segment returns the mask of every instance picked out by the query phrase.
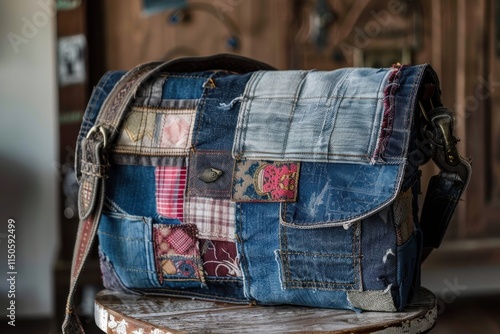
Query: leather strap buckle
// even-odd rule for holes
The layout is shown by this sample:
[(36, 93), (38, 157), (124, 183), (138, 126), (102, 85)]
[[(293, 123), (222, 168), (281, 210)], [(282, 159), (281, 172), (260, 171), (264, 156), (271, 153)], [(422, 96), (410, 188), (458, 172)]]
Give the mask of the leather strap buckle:
[(107, 137), (105, 129), (101, 126), (97, 125), (91, 128), (87, 134), (86, 138), (89, 139), (92, 135), (98, 131), (101, 133), (103, 141), (103, 145), (102, 148), (106, 148), (107, 146)]

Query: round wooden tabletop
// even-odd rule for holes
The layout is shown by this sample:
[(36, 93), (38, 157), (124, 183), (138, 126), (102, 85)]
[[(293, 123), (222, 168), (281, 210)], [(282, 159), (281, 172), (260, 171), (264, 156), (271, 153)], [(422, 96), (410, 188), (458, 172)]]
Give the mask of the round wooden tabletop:
[(313, 308), (294, 306), (262, 306), (238, 305), (215, 302), (154, 296), (143, 296), (131, 295), (105, 290), (98, 293), (95, 300), (95, 320), (98, 327), (106, 333), (119, 334), (216, 333), (371, 333), (425, 333), (434, 327), (437, 314), (436, 298), (430, 291), (421, 288), (411, 304), (402, 312), (393, 313), (377, 312), (368, 312), (358, 313), (351, 311)]

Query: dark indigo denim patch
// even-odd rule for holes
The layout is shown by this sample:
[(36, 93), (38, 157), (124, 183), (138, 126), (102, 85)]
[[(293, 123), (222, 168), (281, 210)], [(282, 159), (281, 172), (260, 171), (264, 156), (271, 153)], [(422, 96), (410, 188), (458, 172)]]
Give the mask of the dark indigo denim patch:
[(361, 260), (360, 237), (361, 231), (359, 223), (352, 225), (349, 229), (345, 229), (341, 226), (309, 229), (300, 229), (280, 226), (280, 255), (282, 270), (282, 280), (284, 288), (308, 288), (324, 290), (359, 290), (361, 286)]
[(110, 176), (106, 181), (106, 185), (105, 189), (107, 197), (113, 199), (114, 203), (120, 207), (125, 212), (131, 215), (153, 217), (156, 215), (155, 180), (155, 167), (144, 166), (112, 165), (109, 171)]
[(406, 243), (398, 247), (397, 272), (397, 278), (399, 289), (399, 303), (397, 306), (399, 311), (402, 311), (412, 297), (412, 293), (417, 288), (418, 280), (415, 280), (415, 274), (418, 273), (420, 265), (418, 237), (412, 236)]
[(361, 246), (362, 258), (361, 263), (363, 270), (362, 272), (363, 290), (385, 290), (390, 284), (397, 285), (396, 277), (397, 255), (397, 249), (396, 230), (393, 219), (392, 209), (389, 207), (367, 218), (362, 221)]
[(193, 146), (198, 150), (231, 151), (241, 102), (239, 99), (242, 95), (246, 84), (252, 74), (240, 75), (230, 75), (225, 72), (217, 72), (212, 78), (212, 84), (206, 84), (202, 99), (198, 109), (192, 141)]

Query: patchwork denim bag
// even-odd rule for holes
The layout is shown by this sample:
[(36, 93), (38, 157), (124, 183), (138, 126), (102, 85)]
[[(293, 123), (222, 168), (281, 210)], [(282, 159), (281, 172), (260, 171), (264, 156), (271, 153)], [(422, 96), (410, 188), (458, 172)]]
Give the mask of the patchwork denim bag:
[[(104, 287), (130, 293), (154, 294), (263, 305), (292, 304), (318, 307), (393, 312), (403, 310), (420, 284), (420, 263), (432, 248), (438, 247), (461, 195), (469, 182), (471, 167), (456, 151), (452, 113), (441, 104), (438, 76), (429, 65), (410, 66), (400, 65), (382, 69), (347, 68), (330, 71), (277, 71), (263, 63), (232, 55), (219, 55), (203, 58), (184, 58), (165, 63), (155, 62), (142, 65), (128, 72), (108, 72), (101, 80), (92, 94), (78, 138), (76, 168), (80, 186), (79, 201), (80, 218), (64, 332), (72, 333), (83, 332), (74, 311), (73, 294), (92, 242), (97, 234)], [(422, 210), (419, 216), (420, 166), (431, 158), (442, 171), (431, 179)]]

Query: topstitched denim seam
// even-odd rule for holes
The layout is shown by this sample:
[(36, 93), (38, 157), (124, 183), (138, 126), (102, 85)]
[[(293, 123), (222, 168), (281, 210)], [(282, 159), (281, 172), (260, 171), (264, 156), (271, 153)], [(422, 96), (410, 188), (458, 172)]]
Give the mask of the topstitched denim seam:
[[(128, 215), (128, 213), (123, 209), (114, 201), (107, 195), (105, 195), (105, 207), (107, 207), (109, 208), (111, 212), (117, 213), (125, 215)], [(114, 211), (111, 211), (112, 210)]]
[[(405, 110), (405, 114), (407, 115), (407, 119), (405, 121), (406, 130), (404, 139), (403, 152), (401, 152), (402, 156), (408, 156), (408, 149), (409, 145), (407, 144), (409, 139), (410, 134), (409, 127), (414, 124), (414, 110)], [(418, 93), (419, 85), (412, 85), (412, 89), (409, 98), (410, 96), (407, 106), (407, 108), (415, 104), (415, 100)], [(427, 66), (420, 68), (417, 74), (417, 82), (421, 82), (422, 79), (427, 68)]]
[[(190, 74), (183, 75), (172, 73), (163, 73), (159, 75), (161, 76), (165, 76), (169, 78), (178, 78), (197, 79), (206, 79), (210, 76), (204, 77), (206, 76), (188, 75)], [(212, 75), (219, 72), (211, 72), (211, 76)]]
[[(383, 124), (384, 110), (384, 99), (385, 99), (383, 86), (387, 83), (390, 76), (390, 71), (388, 71), (384, 77), (380, 82), (377, 91), (378, 96), (382, 91), (382, 97), (377, 100), (376, 110), (381, 110), (381, 116), (376, 113), (373, 114), (372, 124), (376, 124), (376, 118), (377, 116), (381, 117), (379, 127), (372, 126), (370, 136), (370, 141), (368, 147), (368, 152), (371, 152), (370, 156), (374, 155), (377, 149), (378, 143), (378, 139), (380, 135), (381, 131), (384, 131), (381, 128)], [(378, 137), (373, 135), (375, 131), (378, 131)]]
[[(337, 99), (358, 100), (383, 100), (383, 97), (367, 97), (336, 95), (321, 95), (319, 96), (300, 97), (300, 101), (305, 100), (333, 100)], [(288, 103), (287, 101), (296, 97), (292, 95), (290, 96), (260, 96), (252, 97), (252, 100), (263, 100), (268, 101), (281, 100)], [(342, 79), (346, 77), (351, 72), (347, 72), (339, 81), (337, 86), (341, 83)]]
[[(322, 153), (326, 153), (326, 156), (329, 157), (332, 151), (331, 143), (332, 141), (332, 137), (335, 131), (340, 106), (343, 100), (342, 96), (339, 98), (332, 98), (328, 110), (333, 113), (331, 120), (331, 129), (329, 129), (330, 135), (329, 133), (327, 144), (327, 152), (319, 152)], [(334, 89), (337, 93), (340, 92), (345, 93), (347, 89), (345, 83), (349, 74), (353, 71), (351, 70), (346, 70), (345, 74), (340, 78), (338, 83), (336, 84)]]
[[(292, 155), (316, 155), (329, 156), (350, 157), (361, 157), (365, 158), (369, 161), (369, 157), (366, 155), (343, 154), (334, 153), (318, 152), (287, 152), (287, 154)], [(245, 153), (262, 154), (272, 155), (276, 155), (276, 153), (274, 152), (254, 151), (252, 151), (246, 150)], [(248, 159), (249, 160), (253, 160), (257, 159), (253, 157)], [(275, 159), (279, 161), (281, 159)], [(259, 159), (257, 160), (261, 160), (263, 159)]]
[(240, 138), (238, 138), (242, 141), (238, 144), (239, 148), (237, 153), (239, 155), (244, 154), (245, 150), (244, 144), (246, 141), (247, 129), (250, 116), (250, 111), (251, 105), (253, 101), (258, 84), (262, 78), (265, 72), (261, 71), (256, 73), (252, 75), (248, 83), (247, 82), (247, 87), (250, 87), (250, 91), (248, 94), (244, 94), (245, 109), (241, 110), (243, 105), (243, 102), (240, 107), (240, 113), (243, 117), (241, 129), (239, 129), (240, 133)]
[(240, 268), (242, 272), (243, 286), (244, 294), (247, 298), (251, 299), (250, 288), (252, 281), (250, 274), (248, 265), (245, 254), (245, 245), (242, 237), (243, 231), (244, 233), (243, 226), (243, 209), (241, 204), (237, 203), (236, 206), (235, 211), (237, 215), (235, 224), (238, 226), (236, 235), (237, 243), (240, 246), (237, 248), (241, 249), (241, 254), (238, 254), (240, 259)]
[(190, 115), (194, 114), (196, 108), (195, 107), (191, 108), (166, 108), (160, 107), (140, 106), (132, 106), (130, 109), (131, 112), (133, 112), (145, 114), (156, 114), (179, 115)]
[[(191, 140), (191, 144), (192, 148), (196, 148), (198, 145), (199, 135), (201, 131), (201, 126), (206, 106), (206, 102), (212, 90), (213, 89), (217, 89), (216, 82), (214, 78), (217, 78), (216, 73), (212, 73), (206, 80), (207, 81), (211, 80), (214, 84), (214, 86), (204, 85), (202, 95), (200, 99), (202, 101), (198, 105), (195, 114), (193, 123), (193, 127), (191, 135), (192, 139)], [(198, 118), (198, 122), (196, 124), (196, 118)]]
[(358, 257), (358, 255), (349, 254), (337, 253), (322, 253), (312, 252), (292, 251), (281, 251), (281, 254), (296, 255), (304, 256), (319, 257), (324, 257), (345, 258), (351, 258)]
[(305, 80), (305, 78), (309, 72), (305, 71), (301, 71), (301, 78), (294, 95), (292, 107), (290, 112), (288, 121), (288, 125), (285, 129), (284, 141), (283, 142), (281, 155), (283, 159), (285, 157), (286, 149), (288, 142), (288, 138), (290, 134), (291, 126), (294, 116), (296, 107), (298, 102), (298, 98), (302, 90)]
[(354, 280), (358, 290), (362, 290), (363, 285), (362, 280), (361, 257), (362, 257), (361, 250), (361, 222), (359, 221), (352, 226), (353, 231), (352, 252), (354, 256), (353, 266)]
[(114, 267), (117, 268), (124, 269), (122, 270), (129, 271), (139, 273), (152, 273), (156, 274), (156, 272), (146, 269), (133, 268), (131, 267), (122, 266), (115, 264), (114, 263)]
[(137, 237), (135, 238), (123, 236), (124, 235), (115, 234), (108, 232), (100, 230), (98, 232), (99, 235), (104, 235), (108, 237), (125, 241), (143, 241), (146, 239), (143, 237)]

